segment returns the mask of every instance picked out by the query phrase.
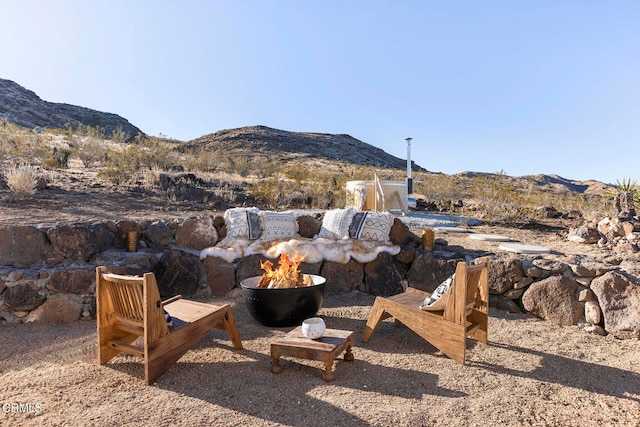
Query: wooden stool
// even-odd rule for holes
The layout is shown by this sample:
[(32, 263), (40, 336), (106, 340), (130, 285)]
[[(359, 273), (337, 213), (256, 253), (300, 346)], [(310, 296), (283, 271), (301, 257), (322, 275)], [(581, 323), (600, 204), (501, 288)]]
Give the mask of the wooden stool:
[(301, 326), (299, 326), (282, 337), (275, 340), (271, 343), (271, 352), (272, 362), (271, 373), (278, 374), (283, 370), (279, 362), (279, 357), (286, 356), (323, 361), (325, 368), (322, 378), (325, 381), (329, 382), (333, 380), (333, 374), (332, 370), (335, 359), (344, 351), (344, 361), (353, 361), (354, 357), (351, 349), (354, 344), (354, 335), (352, 331), (347, 331), (331, 329), (327, 329), (322, 337), (314, 340), (306, 338), (302, 333)]

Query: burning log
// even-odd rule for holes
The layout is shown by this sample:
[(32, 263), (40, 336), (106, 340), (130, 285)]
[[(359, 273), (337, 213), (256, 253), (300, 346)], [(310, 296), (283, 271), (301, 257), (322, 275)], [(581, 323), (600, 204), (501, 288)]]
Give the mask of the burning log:
[(260, 262), (261, 269), (265, 271), (257, 287), (260, 288), (290, 288), (310, 286), (314, 284), (308, 275), (303, 275), (298, 267), (302, 261), (301, 257), (294, 255), (291, 259), (283, 252), (279, 259), (277, 268), (273, 268), (274, 264), (270, 261)]

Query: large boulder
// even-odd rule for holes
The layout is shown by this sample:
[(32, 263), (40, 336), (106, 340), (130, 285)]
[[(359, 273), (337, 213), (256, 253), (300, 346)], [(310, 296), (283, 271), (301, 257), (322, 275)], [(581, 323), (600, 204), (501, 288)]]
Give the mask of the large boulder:
[(29, 226), (9, 226), (7, 227), (0, 227), (0, 265), (7, 265), (26, 266), (41, 263), (51, 251), (51, 247), (45, 233), (37, 228)]
[(591, 289), (596, 296), (604, 317), (604, 326), (606, 331), (619, 338), (640, 338), (640, 285), (634, 282), (628, 277), (617, 271), (613, 271), (594, 279), (591, 283)]
[(509, 258), (497, 258), (491, 260), (489, 270), (489, 293), (491, 294), (500, 295), (513, 288), (516, 283), (520, 282), (524, 278), (522, 264), (519, 259), (511, 257)]
[(220, 258), (214, 257), (206, 257), (203, 262), (207, 280), (207, 283), (211, 291), (214, 296), (221, 296), (226, 294), (234, 288), (236, 283), (235, 276), (235, 266), (231, 263), (226, 262)]
[(55, 270), (51, 272), (48, 285), (49, 290), (56, 293), (89, 294), (95, 292), (94, 284), (95, 280), (95, 269), (71, 269), (69, 270)]
[(31, 281), (26, 282), (22, 282), (8, 287), (3, 294), (4, 304), (16, 311), (30, 311), (42, 304), (46, 299), (46, 295), (45, 291)]
[(186, 220), (178, 227), (175, 233), (175, 238), (178, 245), (185, 248), (200, 250), (213, 246), (218, 242), (218, 234), (212, 218), (208, 216), (203, 216)]
[(79, 296), (59, 294), (49, 296), (45, 302), (30, 312), (25, 318), (25, 323), (34, 322), (70, 322), (78, 320), (81, 314), (82, 306)]
[(325, 261), (323, 265), (320, 273), (326, 280), (326, 285), (325, 289), (327, 293), (345, 293), (358, 288), (363, 283), (364, 275), (364, 270), (363, 265), (354, 260), (350, 260), (347, 264), (328, 261)]
[(414, 260), (406, 275), (410, 286), (414, 288), (426, 291), (431, 293), (441, 283), (447, 278), (454, 273), (458, 262), (464, 260), (463, 258), (448, 259), (438, 258), (434, 257), (431, 253), (424, 252), (416, 254)]
[(166, 222), (162, 221), (154, 221), (144, 230), (143, 235), (144, 239), (152, 245), (155, 246), (168, 246), (172, 240), (174, 235), (174, 231), (168, 226)]
[(541, 318), (555, 323), (561, 325), (576, 325), (584, 314), (584, 307), (577, 299), (578, 283), (574, 280), (564, 276), (552, 276), (529, 285), (522, 297), (522, 303), (526, 311)]
[(205, 277), (203, 266), (198, 256), (187, 252), (166, 250), (163, 254), (157, 269), (156, 274), (160, 296), (174, 296), (179, 294), (188, 296), (196, 294), (201, 284), (201, 278)]
[(88, 226), (84, 224), (61, 224), (50, 228), (47, 232), (47, 236), (54, 249), (65, 258), (71, 260), (77, 260), (88, 261), (97, 252), (97, 248), (95, 244), (94, 238)]
[(387, 253), (382, 253), (372, 262), (365, 264), (364, 269), (365, 273), (364, 284), (367, 293), (372, 295), (387, 296), (394, 295), (403, 291), (402, 276), (391, 255)]

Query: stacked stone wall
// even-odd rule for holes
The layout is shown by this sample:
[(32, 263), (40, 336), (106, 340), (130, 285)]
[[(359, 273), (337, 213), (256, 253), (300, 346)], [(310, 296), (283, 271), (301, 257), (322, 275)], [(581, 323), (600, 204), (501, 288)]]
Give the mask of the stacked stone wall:
[[(235, 292), (243, 279), (261, 274), (260, 263), (266, 257), (254, 254), (230, 263), (215, 257), (199, 258), (200, 251), (227, 235), (222, 218), (200, 217), (183, 220), (135, 222), (125, 221), (88, 224), (61, 224), (27, 227), (0, 227), (0, 322), (16, 323), (91, 319), (95, 317), (95, 267), (105, 265), (115, 273), (140, 275), (151, 270), (156, 274), (161, 295), (167, 297), (179, 294), (193, 298), (209, 299)], [(603, 260), (551, 255), (535, 256), (474, 252), (458, 246), (449, 246), (446, 240), (437, 238), (433, 251), (423, 251), (419, 238), (397, 219), (390, 234), (391, 242), (402, 248), (396, 256), (383, 253), (370, 263), (349, 262), (345, 264), (327, 261), (301, 265), (302, 272), (327, 277), (327, 294), (356, 291), (386, 296), (400, 292), (407, 286), (431, 292), (453, 272), (458, 261), (469, 261), (479, 256), (490, 256), (490, 306), (495, 309), (528, 313), (560, 325), (576, 325), (591, 333), (612, 334), (621, 338), (640, 337), (640, 262), (611, 257)], [(312, 237), (318, 226), (319, 218), (305, 216), (298, 219), (302, 237)], [(126, 237), (132, 230), (139, 239), (137, 252), (126, 252)]]

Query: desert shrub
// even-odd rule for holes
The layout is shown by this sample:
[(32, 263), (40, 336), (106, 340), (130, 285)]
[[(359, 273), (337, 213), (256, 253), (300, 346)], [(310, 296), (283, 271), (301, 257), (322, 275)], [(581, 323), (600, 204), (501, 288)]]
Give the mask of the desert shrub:
[(121, 143), (125, 143), (132, 137), (129, 133), (124, 131), (121, 126), (119, 126), (112, 130), (110, 137), (114, 142)]
[(38, 177), (36, 168), (27, 164), (21, 164), (19, 165), (10, 167), (5, 174), (5, 179), (9, 188), (14, 194), (15, 197), (20, 198), (35, 193), (38, 182)]
[(479, 176), (472, 179), (474, 185), (471, 190), (473, 198), (477, 204), (478, 209), (476, 213), (480, 213), (484, 220), (490, 223), (497, 223), (499, 222), (511, 224), (526, 222), (532, 217), (532, 206), (526, 201), (531, 194), (525, 194), (498, 177), (489, 175), (487, 176)]

